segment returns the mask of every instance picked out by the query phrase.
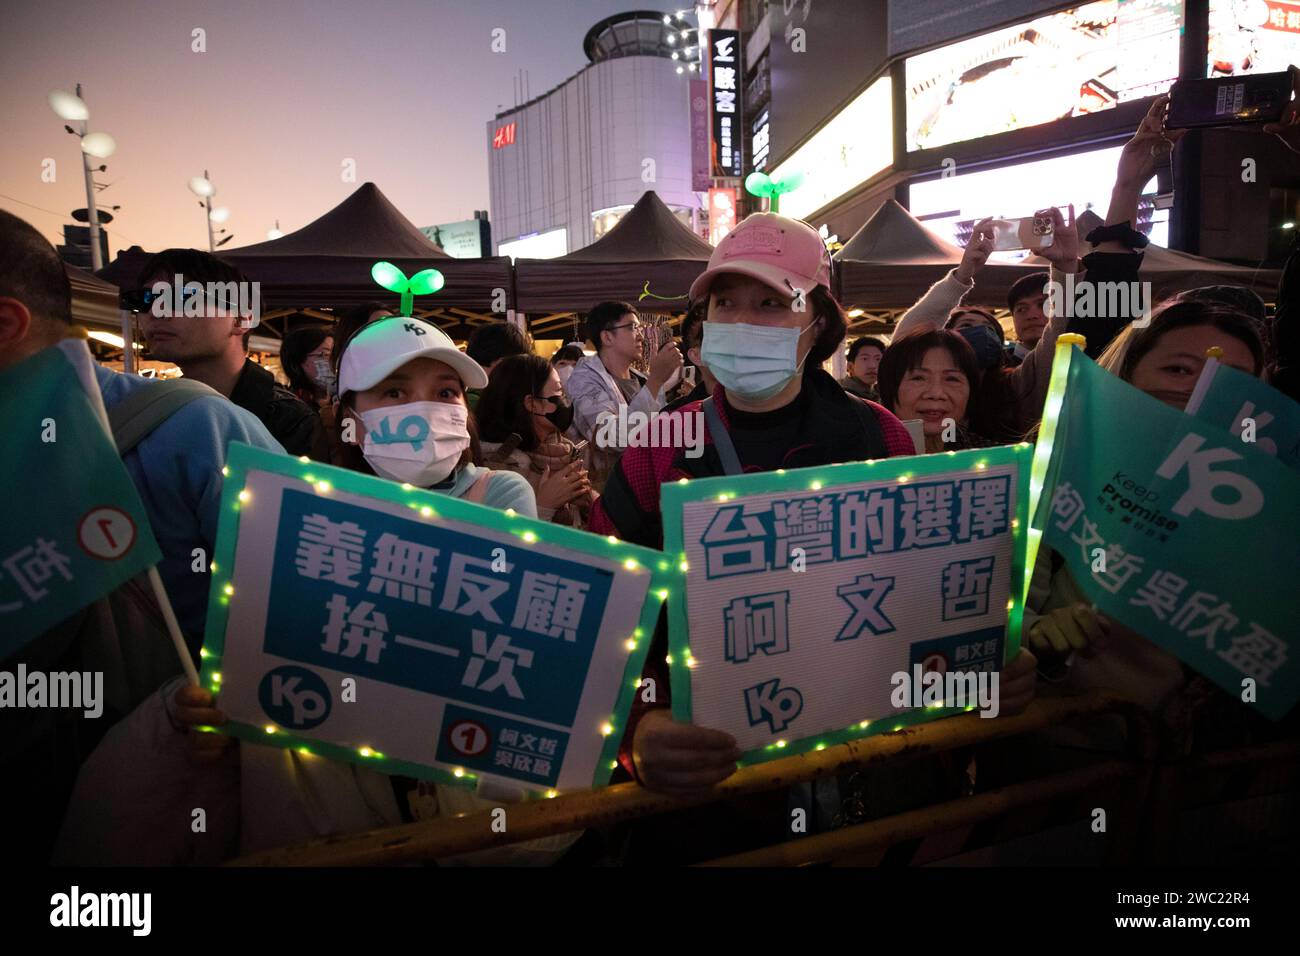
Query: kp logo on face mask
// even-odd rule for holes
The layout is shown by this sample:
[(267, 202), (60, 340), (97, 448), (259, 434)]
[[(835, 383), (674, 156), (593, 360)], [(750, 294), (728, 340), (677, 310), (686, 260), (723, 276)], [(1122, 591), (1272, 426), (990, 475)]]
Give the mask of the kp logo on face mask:
[(264, 676), (259, 687), (259, 702), (264, 712), (278, 725), (296, 730), (307, 730), (318, 726), (328, 718), (331, 706), (329, 689), (322, 678), (306, 668), (286, 665), (273, 669)]
[(423, 442), (428, 438), (430, 430), (429, 422), (421, 416), (411, 415), (404, 418), (398, 423), (394, 433), (391, 418), (384, 419), (375, 431), (371, 433), (371, 439), (374, 444), (399, 444), (410, 443), (415, 451), (422, 450)]
[[(1240, 520), (1252, 517), (1263, 508), (1264, 496), (1260, 489), (1245, 476), (1225, 470), (1214, 471), (1211, 466), (1216, 463), (1240, 460), (1244, 457), (1225, 448), (1199, 449), (1206, 439), (1202, 436), (1188, 433), (1155, 473), (1162, 478), (1173, 479), (1186, 467), (1188, 474), (1189, 488), (1171, 508), (1174, 513), (1185, 517), (1198, 510), (1219, 519)], [(1215, 488), (1226, 485), (1235, 492), (1235, 500), (1228, 502), (1217, 500), (1214, 495)]]

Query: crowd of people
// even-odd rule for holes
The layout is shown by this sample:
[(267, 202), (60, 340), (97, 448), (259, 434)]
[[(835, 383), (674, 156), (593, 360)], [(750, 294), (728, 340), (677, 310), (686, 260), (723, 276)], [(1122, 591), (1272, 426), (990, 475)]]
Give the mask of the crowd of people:
[[(232, 440), (325, 462), (438, 493), (656, 548), (664, 543), (659, 488), (667, 482), (938, 452), (1031, 440), (1041, 417), (1057, 339), (1067, 331), (1085, 334), (1088, 353), (1113, 374), (1177, 409), (1185, 406), (1210, 346), (1222, 349), (1223, 362), (1297, 397), (1294, 373), (1300, 275), (1288, 268), (1272, 319), (1252, 292), (1219, 288), (1190, 290), (1158, 306), (1142, 328), (1131, 313), (1082, 318), (1053, 310), (1047, 284), (1072, 273), (1077, 281), (1136, 281), (1147, 238), (1136, 229), (1137, 190), (1178, 135), (1163, 131), (1161, 97), (1121, 156), (1104, 227), (1079, 236), (1073, 211), (1039, 210), (1054, 223), (1049, 270), (1017, 281), (1004, 302), (965, 303), (993, 248), (992, 226), (978, 222), (959, 266), (919, 297), (888, 338), (858, 337), (845, 345), (848, 322), (830, 287), (830, 253), (811, 225), (770, 213), (754, 213), (723, 238), (690, 291), (690, 306), (674, 339), (628, 302), (596, 302), (585, 315), (587, 343), (567, 343), (545, 359), (521, 327), (501, 320), (480, 326), (463, 350), (438, 327), (377, 301), (342, 314), (335, 326), (294, 330), (281, 345), (285, 387), (247, 356), (248, 325), (232, 306), (195, 316), (139, 315), (150, 355), (177, 363), (185, 378), (161, 384), (99, 368), (96, 378), (111, 417), (141, 393), (176, 393), (123, 456), (162, 549), (161, 576), (192, 655), (200, 653), (211, 572), (192, 570), (194, 550), (213, 555), (226, 449)], [(225, 722), (218, 697), (180, 678), (160, 698), (174, 733), (191, 737), (195, 766), (237, 765), (258, 806), (244, 806), (242, 831), (216, 856), (466, 810), (489, 804), (465, 791), (361, 771), (193, 730)], [(1044, 665), (1072, 652), (1080, 655), (1067, 684), (1129, 693), (1159, 714), (1207, 689), (1171, 655), (1092, 609), (1067, 568), (1045, 548), (1034, 570), (1023, 648), (1001, 671), (1001, 715), (1022, 712), (1049, 677), (1053, 694), (1062, 682)], [(620, 774), (654, 791), (689, 795), (730, 777), (741, 752), (728, 732), (678, 722), (671, 717), (665, 628), (660, 621), (645, 669), (662, 691), (652, 704), (638, 697), (619, 753)], [(13, 366), (69, 334), (70, 291), (58, 254), (29, 224), (0, 211), (0, 367)], [(53, 718), (6, 742), (6, 758), (18, 768), (5, 798), (36, 823), (25, 836), (27, 855), (48, 858), (66, 806), (77, 814), (76, 773), (103, 734)], [(602, 419), (631, 412), (703, 416), (703, 454), (672, 447), (619, 446), (601, 435)], [(175, 248), (154, 255), (138, 277), (141, 289), (179, 273), (196, 282), (245, 282), (237, 270), (205, 252)], [(72, 628), (39, 639), (19, 653), (23, 659), (70, 663), (80, 656), (75, 642), (99, 626), (91, 610)], [(529, 843), (500, 860), (550, 862), (577, 850), (577, 835)], [(404, 444), (384, 438), (411, 415), (427, 424), (428, 441)], [(677, 844), (663, 826), (639, 844), (648, 855)], [(741, 812), (710, 831), (734, 835), (748, 817)], [(822, 367), (842, 353), (847, 373), (839, 381)], [(87, 846), (59, 846), (70, 860), (96, 856)], [(158, 696), (151, 687), (129, 702), (139, 707)], [(920, 422), (920, 445), (903, 422)], [(122, 652), (117, 665), (129, 673), (132, 655)], [(1010, 330), (995, 315), (1005, 306)]]

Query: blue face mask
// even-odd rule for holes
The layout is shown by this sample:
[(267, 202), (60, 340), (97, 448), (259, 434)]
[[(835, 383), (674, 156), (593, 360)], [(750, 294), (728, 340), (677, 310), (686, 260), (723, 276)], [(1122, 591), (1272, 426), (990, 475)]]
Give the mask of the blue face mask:
[(803, 364), (797, 357), (799, 339), (814, 323), (801, 330), (785, 327), (761, 326), (743, 323), (721, 323), (706, 320), (703, 327), (702, 361), (728, 392), (748, 401), (762, 401), (780, 392), (801, 370)]
[(977, 326), (970, 326), (957, 331), (970, 345), (975, 353), (977, 363), (981, 370), (986, 370), (1001, 364), (1003, 347), (995, 332), (986, 325), (982, 324)]

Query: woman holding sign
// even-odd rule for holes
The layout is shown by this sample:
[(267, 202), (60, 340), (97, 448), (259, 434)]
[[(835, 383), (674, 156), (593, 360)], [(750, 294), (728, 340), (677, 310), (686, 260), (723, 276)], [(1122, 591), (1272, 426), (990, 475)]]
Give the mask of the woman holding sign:
[[(625, 452), (593, 509), (590, 530), (661, 548), (660, 485), (685, 479), (796, 468), (915, 454), (911, 439), (897, 418), (878, 404), (848, 394), (819, 366), (838, 349), (846, 331), (845, 315), (830, 291), (831, 258), (819, 234), (806, 223), (763, 212), (747, 218), (718, 244), (704, 273), (692, 284), (690, 299), (708, 301), (701, 357), (720, 384), (709, 399), (684, 406), (671, 414), (702, 416), (705, 440), (701, 455), (693, 457), (679, 447), (638, 447)], [(730, 776), (740, 755), (733, 737), (722, 731), (674, 722), (669, 711), (665, 628), (659, 628), (644, 675), (654, 677), (658, 700), (649, 704), (638, 694), (620, 753), (620, 764), (647, 788), (672, 793), (688, 793), (713, 786)], [(1034, 661), (1025, 653), (1002, 672), (1002, 713), (1022, 709), (1033, 695)]]
[[(536, 499), (528, 481), (520, 475), (477, 466), (478, 440), (465, 401), (465, 389), (486, 387), (489, 376), (438, 328), (412, 317), (387, 316), (365, 324), (344, 345), (339, 359), (340, 431), (348, 467), (451, 496), (536, 518)], [(463, 789), (377, 773), (276, 748), (243, 747), (240, 762), (243, 792), (259, 794), (256, 807), (244, 802), (241, 813), (240, 849), (245, 852), (307, 841), (328, 835), (479, 810), (509, 801), (516, 795), (504, 793), (493, 803)], [(549, 864), (575, 841), (573, 833), (471, 855), (465, 863)], [(183, 726), (221, 725), (226, 719), (207, 690), (192, 686), (177, 691), (173, 717)], [(234, 738), (213, 734), (196, 734), (194, 746), (201, 756), (218, 758)]]

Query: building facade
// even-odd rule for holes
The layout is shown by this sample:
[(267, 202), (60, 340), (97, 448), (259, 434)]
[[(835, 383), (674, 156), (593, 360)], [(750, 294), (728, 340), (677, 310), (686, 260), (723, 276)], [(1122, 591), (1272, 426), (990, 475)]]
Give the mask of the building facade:
[(517, 108), (500, 113), (486, 125), (485, 135), (489, 166), (491, 219), (495, 254), (540, 258), (561, 255), (585, 247), (609, 230), (646, 190), (653, 190), (686, 223), (696, 229), (703, 196), (693, 190), (689, 91), (691, 78), (699, 79), (695, 30), (682, 29), (682, 23), (665, 23), (662, 13), (639, 12), (609, 18), (593, 27), (583, 44), (592, 63), (554, 89)]
[[(1019, 217), (1045, 206), (1072, 204), (1105, 215), (1118, 155), (1154, 98), (1178, 80), (1283, 69), (1300, 60), (1299, 2), (1234, 3), (1229, 0), (990, 0), (973, 6), (964, 0), (771, 0), (746, 28), (751, 62), (765, 63), (769, 78), (751, 77), (755, 103), (765, 96), (764, 128), (755, 131), (765, 171), (774, 176), (802, 171), (807, 185), (781, 199), (781, 209), (846, 240), (888, 199), (897, 199), (943, 238), (962, 245), (973, 223), (986, 216)], [(1273, 138), (1262, 133), (1211, 129), (1190, 134), (1147, 187), (1138, 225), (1160, 245), (1238, 262), (1276, 264), (1283, 238), (1300, 214), (1300, 165)]]

